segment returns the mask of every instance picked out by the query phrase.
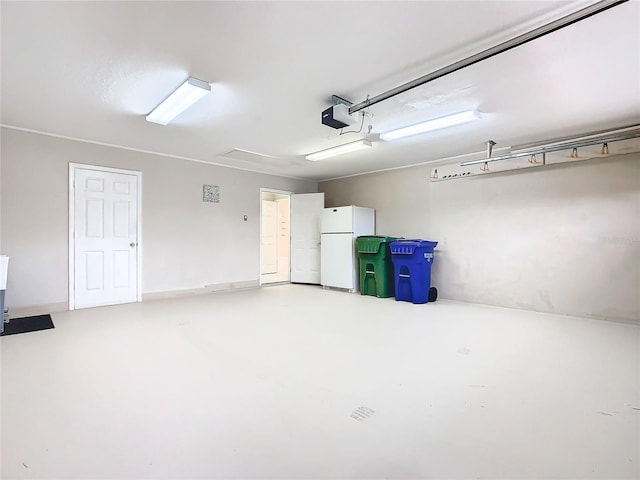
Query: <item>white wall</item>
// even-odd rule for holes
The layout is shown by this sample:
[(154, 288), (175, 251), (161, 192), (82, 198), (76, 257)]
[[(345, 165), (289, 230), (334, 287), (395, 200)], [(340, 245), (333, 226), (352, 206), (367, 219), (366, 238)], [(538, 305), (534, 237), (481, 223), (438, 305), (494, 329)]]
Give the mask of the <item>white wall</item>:
[[(143, 293), (193, 289), (211, 285), (253, 281), (257, 283), (259, 276), (260, 187), (304, 193), (317, 191), (317, 183), (261, 174), (28, 133), (2, 128), (1, 133), (2, 205), (1, 228), (3, 253), (11, 257), (6, 303), (13, 308), (64, 303), (68, 302), (68, 163), (73, 162), (142, 171), (143, 273)], [(221, 199), (219, 204), (202, 202), (202, 184), (220, 185)], [(246, 213), (248, 221), (242, 221)]]
[(324, 191), (327, 206), (354, 204), (376, 208), (377, 233), (438, 241), (432, 283), (438, 287), (440, 296), (448, 299), (588, 317), (612, 319), (637, 322), (640, 317), (640, 153), (500, 174), (432, 183), (429, 178), (430, 167), (423, 166), (320, 183), (319, 190)]
[[(1, 175), (2, 167), (1, 156), (0, 157), (0, 253), (1, 255), (3, 251), (2, 248), (2, 224), (1, 220), (2, 204), (2, 173)], [(2, 136), (0, 133), (0, 154), (1, 154)], [(0, 312), (1, 315), (5, 312)]]

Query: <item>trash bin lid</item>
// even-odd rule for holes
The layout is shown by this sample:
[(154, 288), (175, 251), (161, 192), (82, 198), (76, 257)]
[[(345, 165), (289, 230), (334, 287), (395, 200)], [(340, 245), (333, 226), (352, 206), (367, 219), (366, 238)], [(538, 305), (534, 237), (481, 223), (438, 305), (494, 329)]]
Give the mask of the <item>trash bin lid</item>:
[(361, 236), (356, 238), (357, 249), (358, 253), (369, 253), (374, 254), (379, 252), (381, 246), (390, 242), (397, 239), (399, 237), (375, 236)]
[(416, 249), (423, 249), (432, 251), (437, 246), (438, 242), (431, 241), (419, 239), (401, 239), (390, 242), (391, 254), (408, 254), (410, 255), (414, 253)]

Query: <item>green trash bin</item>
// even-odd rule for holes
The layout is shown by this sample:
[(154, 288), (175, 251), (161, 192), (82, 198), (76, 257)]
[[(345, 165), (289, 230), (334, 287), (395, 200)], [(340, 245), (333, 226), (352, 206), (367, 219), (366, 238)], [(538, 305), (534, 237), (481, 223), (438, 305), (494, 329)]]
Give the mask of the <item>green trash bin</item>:
[(391, 241), (396, 240), (396, 237), (376, 236), (362, 236), (357, 238), (356, 242), (360, 269), (360, 293), (363, 295), (369, 295), (381, 298), (394, 297), (394, 269), (389, 245)]

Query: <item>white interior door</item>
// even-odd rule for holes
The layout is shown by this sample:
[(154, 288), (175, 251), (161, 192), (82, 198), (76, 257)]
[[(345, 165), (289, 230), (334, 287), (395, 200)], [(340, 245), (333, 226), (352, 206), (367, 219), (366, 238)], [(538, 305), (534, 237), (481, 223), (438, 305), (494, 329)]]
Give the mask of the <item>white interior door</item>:
[(311, 194), (299, 194), (291, 195), (290, 213), (291, 217), (290, 228), (291, 232), (291, 282), (298, 283), (320, 284), (320, 223), (322, 212), (324, 208), (324, 193), (315, 193)]
[(134, 302), (139, 300), (138, 258), (140, 254), (138, 242), (139, 223), (138, 212), (139, 175), (135, 171), (130, 174), (111, 171), (77, 167), (73, 167), (72, 200), (73, 204), (72, 229), (73, 261), (73, 290), (70, 294), (70, 303), (72, 308), (80, 308)]
[(276, 201), (262, 200), (261, 229), (261, 259), (262, 263), (261, 268), (261, 274), (265, 274), (276, 273), (278, 269), (278, 209)]

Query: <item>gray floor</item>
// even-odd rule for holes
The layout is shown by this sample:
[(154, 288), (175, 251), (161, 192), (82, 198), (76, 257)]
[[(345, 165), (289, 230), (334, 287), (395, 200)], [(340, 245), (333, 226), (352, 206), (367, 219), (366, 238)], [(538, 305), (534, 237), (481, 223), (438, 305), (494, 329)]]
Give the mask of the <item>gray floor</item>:
[(2, 337), (2, 478), (114, 479), (173, 478), (287, 478), (291, 479), (404, 478), (584, 478), (631, 479), (640, 477), (640, 339), (638, 326), (450, 302), (416, 305), (298, 285), (280, 286), (54, 314), (55, 330)]

